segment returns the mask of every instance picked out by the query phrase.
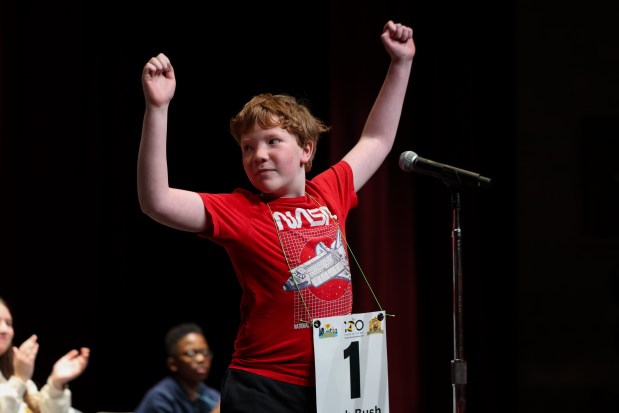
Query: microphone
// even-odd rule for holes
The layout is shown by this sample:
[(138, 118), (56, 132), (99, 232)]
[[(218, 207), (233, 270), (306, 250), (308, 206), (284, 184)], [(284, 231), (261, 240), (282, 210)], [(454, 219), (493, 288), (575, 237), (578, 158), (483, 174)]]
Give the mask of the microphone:
[(476, 173), (436, 162), (420, 157), (415, 152), (409, 151), (405, 151), (400, 155), (399, 162), (400, 168), (406, 172), (411, 172), (413, 171), (436, 177), (444, 181), (447, 185), (459, 187), (466, 186), (473, 188), (489, 187), (491, 183), (491, 179)]

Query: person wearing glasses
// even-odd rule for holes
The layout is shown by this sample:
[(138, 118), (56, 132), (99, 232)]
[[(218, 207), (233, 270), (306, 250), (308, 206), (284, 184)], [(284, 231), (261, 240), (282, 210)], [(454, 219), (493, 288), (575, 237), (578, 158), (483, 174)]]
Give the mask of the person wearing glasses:
[(169, 329), (165, 338), (165, 346), (167, 355), (166, 362), (170, 374), (159, 381), (147, 391), (134, 413), (219, 413), (220, 391), (204, 383), (210, 372), (213, 356), (202, 328), (195, 323), (181, 323)]

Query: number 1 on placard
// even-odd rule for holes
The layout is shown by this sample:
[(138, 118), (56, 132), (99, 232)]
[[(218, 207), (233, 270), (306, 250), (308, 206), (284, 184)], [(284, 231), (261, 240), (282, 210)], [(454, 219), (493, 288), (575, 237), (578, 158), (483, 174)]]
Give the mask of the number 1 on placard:
[(360, 383), (360, 371), (359, 348), (359, 341), (352, 341), (348, 348), (344, 349), (344, 359), (349, 358), (350, 369), (351, 399), (361, 398)]

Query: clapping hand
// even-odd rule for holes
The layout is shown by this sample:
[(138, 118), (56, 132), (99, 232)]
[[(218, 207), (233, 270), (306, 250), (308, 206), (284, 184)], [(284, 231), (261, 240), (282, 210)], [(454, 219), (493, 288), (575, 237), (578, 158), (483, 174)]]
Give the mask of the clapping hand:
[(67, 383), (73, 380), (82, 374), (88, 364), (90, 353), (90, 348), (82, 347), (79, 351), (75, 349), (68, 352), (55, 363), (50, 378), (52, 385), (58, 389), (63, 389)]
[(18, 347), (17, 346), (13, 347), (13, 352), (14, 360), (13, 358), (14, 375), (25, 383), (32, 378), (37, 354), (38, 352), (39, 346), (36, 335), (32, 335)]

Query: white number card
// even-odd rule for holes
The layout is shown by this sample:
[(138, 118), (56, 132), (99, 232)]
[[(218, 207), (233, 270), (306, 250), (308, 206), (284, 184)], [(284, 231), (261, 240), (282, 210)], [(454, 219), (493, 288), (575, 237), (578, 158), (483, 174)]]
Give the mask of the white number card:
[(313, 339), (315, 360), (316, 382), (317, 413), (389, 413), (388, 380), (386, 334), (386, 315), (384, 311), (313, 319)]

